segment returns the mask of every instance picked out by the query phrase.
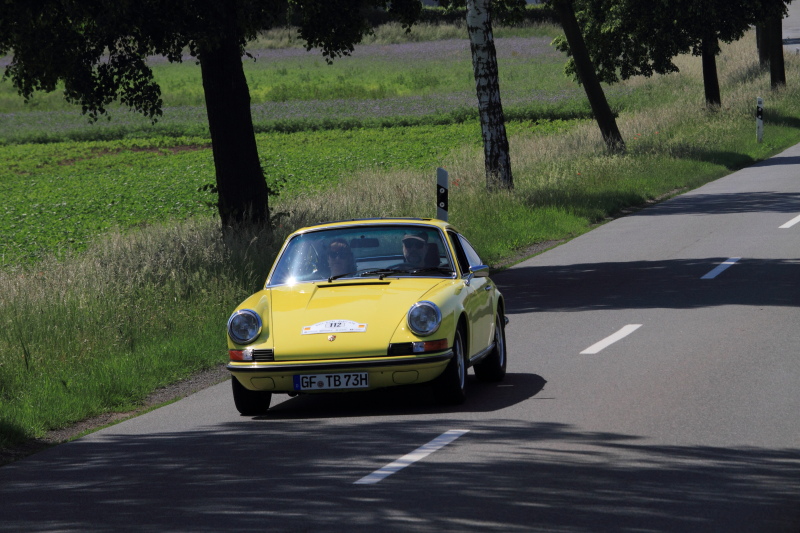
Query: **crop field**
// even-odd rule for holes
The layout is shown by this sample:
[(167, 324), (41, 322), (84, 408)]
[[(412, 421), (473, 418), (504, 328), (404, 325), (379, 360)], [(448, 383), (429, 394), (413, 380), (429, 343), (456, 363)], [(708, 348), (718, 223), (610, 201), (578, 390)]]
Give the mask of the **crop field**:
[[(464, 27), (430, 26), (406, 36), (395, 27), (381, 30), (351, 56), (326, 63), (318, 53), (305, 51), (288, 30), (277, 30), (254, 42), (245, 61), (260, 159), (270, 189), (274, 228), (223, 239), (209, 187), (215, 179), (198, 66), (189, 58), (180, 65), (152, 59), (165, 104), (163, 116), (154, 124), (121, 108), (110, 108), (110, 118), (92, 124), (58, 94), (38, 95), (25, 105), (6, 81), (0, 82), (0, 449), (98, 414), (133, 409), (154, 389), (225, 361), (224, 320), (239, 301), (261, 286), (278, 247), (289, 231), (318, 221), (379, 216), (435, 216), (432, 184), (438, 165), (451, 173), (450, 220), (469, 237), (487, 263), (499, 268), (525, 256), (531, 245), (569, 239), (610, 218), (695, 187), (774, 154), (800, 140), (800, 57), (786, 55), (788, 87), (771, 91), (768, 73), (758, 67), (753, 35), (724, 47), (718, 60), (723, 106), (706, 109), (699, 57), (678, 57), (680, 73), (632, 80), (605, 88), (627, 146), (626, 154), (607, 154), (581, 87), (563, 75), (564, 58), (548, 44), (560, 29), (550, 26), (499, 28), (496, 34), (501, 90), (511, 149), (514, 190), (487, 193), (469, 47)], [(764, 143), (756, 143), (753, 110), (757, 95), (766, 98)]]

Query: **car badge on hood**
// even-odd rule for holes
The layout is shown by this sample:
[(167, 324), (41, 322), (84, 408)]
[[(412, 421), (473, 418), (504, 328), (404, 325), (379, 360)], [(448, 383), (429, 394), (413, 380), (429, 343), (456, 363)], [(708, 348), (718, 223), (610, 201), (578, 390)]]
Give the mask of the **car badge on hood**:
[(334, 335), (329, 335), (328, 337), (328, 341), (332, 341), (331, 342), (335, 340), (336, 338), (336, 336)]

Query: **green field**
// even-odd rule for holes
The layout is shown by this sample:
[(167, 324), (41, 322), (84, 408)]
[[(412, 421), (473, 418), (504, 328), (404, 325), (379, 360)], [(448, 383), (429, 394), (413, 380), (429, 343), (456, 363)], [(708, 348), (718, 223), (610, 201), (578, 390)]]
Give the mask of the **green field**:
[[(625, 211), (703, 184), (800, 141), (800, 94), (794, 80), (800, 79), (800, 58), (786, 56), (788, 87), (771, 92), (768, 74), (759, 69), (752, 36), (725, 47), (719, 61), (723, 108), (706, 110), (698, 57), (679, 58), (680, 74), (634, 80), (606, 89), (629, 149), (625, 155), (607, 155), (580, 87), (562, 75), (564, 59), (548, 45), (557, 28), (531, 27), (497, 32), (502, 95), (507, 114), (515, 189), (487, 194), (468, 45), (455, 28), (430, 28), (404, 42), (399, 37), (358, 47), (353, 56), (330, 64), (279, 36), (264, 38), (251, 51), (259, 60), (246, 63), (260, 158), (271, 188), (275, 230), (223, 240), (207, 186), (215, 181), (197, 66), (191, 60), (177, 66), (153, 61), (166, 101), (163, 118), (155, 125), (122, 109), (111, 109), (111, 120), (92, 125), (55, 95), (39, 95), (25, 106), (6, 82), (0, 83), (0, 362), (0, 446), (9, 446), (99, 413), (132, 409), (153, 389), (225, 361), (224, 323), (232, 308), (262, 283), (282, 238), (292, 229), (318, 221), (376, 216), (434, 216), (432, 184), (437, 166), (446, 167), (451, 177), (450, 220), (467, 234), (488, 264), (503, 265), (536, 243), (572, 238)], [(756, 95), (766, 98), (765, 143), (756, 143), (753, 112)]]
[[(0, 146), (0, 160), (7, 162), (0, 170), (0, 232), (0, 265), (10, 265), (33, 260), (60, 250), (82, 250), (99, 234), (117, 227), (125, 228), (215, 214), (214, 198), (205, 187), (215, 182), (212, 150), (207, 138), (166, 137), (134, 140), (36, 144), (17, 144)], [(452, 151), (463, 146), (480, 146), (480, 135), (473, 122), (437, 126), (403, 127), (259, 134), (257, 140), (263, 166), (269, 186), (285, 198), (313, 191), (321, 191), (339, 182), (340, 178), (356, 171), (382, 171), (402, 168), (430, 172)], [(511, 123), (508, 131), (550, 131), (567, 123), (549, 123), (544, 124)]]

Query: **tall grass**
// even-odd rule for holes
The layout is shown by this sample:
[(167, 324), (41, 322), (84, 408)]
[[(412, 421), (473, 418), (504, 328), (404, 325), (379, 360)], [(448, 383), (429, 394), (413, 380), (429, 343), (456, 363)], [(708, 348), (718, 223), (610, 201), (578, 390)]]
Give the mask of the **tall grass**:
[[(280, 242), (289, 230), (319, 221), (377, 216), (434, 216), (431, 192), (432, 173), (419, 168), (378, 167), (351, 171), (323, 190), (298, 191), (274, 200), (277, 231), (225, 237), (214, 219), (199, 217), (188, 221), (146, 226), (132, 232), (113, 233), (90, 244), (85, 252), (0, 271), (0, 445), (8, 445), (102, 411), (130, 408), (153, 388), (225, 359), (224, 322), (232, 307), (261, 284)], [(790, 81), (789, 87), (771, 92), (767, 73), (759, 70), (752, 37), (725, 47), (719, 61), (723, 106), (715, 111), (705, 109), (698, 57), (680, 57), (681, 73), (650, 79), (634, 79), (613, 90), (620, 94), (618, 123), (629, 147), (626, 155), (607, 156), (596, 123), (586, 120), (542, 133), (521, 123), (513, 128), (511, 142), (515, 190), (490, 194), (486, 192), (481, 146), (470, 142), (443, 155), (442, 164), (451, 173), (451, 221), (467, 234), (488, 263), (499, 264), (537, 242), (576, 236), (626, 208), (697, 186), (771, 154), (799, 141), (800, 89)], [(753, 111), (756, 96), (766, 98), (765, 142), (756, 144)], [(786, 56), (787, 79), (800, 80), (800, 59)]]
[(277, 234), (229, 234), (224, 241), (218, 227), (210, 220), (198, 220), (162, 227), (151, 227), (123, 235), (114, 232), (98, 240), (85, 253), (57, 260), (44, 260), (34, 267), (0, 270), (0, 446), (111, 409), (131, 409), (152, 390), (220, 362), (222, 350), (219, 340), (232, 304), (257, 288), (282, 238)]

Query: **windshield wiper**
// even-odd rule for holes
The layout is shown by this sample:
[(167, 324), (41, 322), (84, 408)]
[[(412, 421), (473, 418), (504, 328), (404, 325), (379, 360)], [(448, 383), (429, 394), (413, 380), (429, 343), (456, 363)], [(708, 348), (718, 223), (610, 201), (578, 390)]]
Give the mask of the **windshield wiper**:
[(340, 278), (357, 274), (357, 272), (349, 272), (347, 273), (346, 273), (334, 276), (329, 276), (328, 281), (330, 284), (331, 282)]
[(412, 269), (392, 268), (369, 269), (364, 271), (350, 272), (334, 276), (328, 278), (329, 283), (333, 281), (344, 277), (356, 275), (360, 277), (378, 275), (380, 280), (382, 280), (387, 276), (395, 274), (415, 274), (427, 272), (437, 272), (445, 274), (452, 274), (453, 270), (449, 267), (440, 267), (428, 267)]
[(368, 270), (358, 273), (361, 277), (372, 275), (378, 275), (380, 280), (383, 280), (385, 276), (400, 273), (410, 273), (411, 271), (406, 269), (386, 268), (382, 268), (380, 269), (376, 269)]
[(379, 269), (371, 269), (360, 271), (351, 272), (329, 277), (327, 282), (331, 282), (344, 277), (357, 275), (361, 277), (372, 275), (379, 275), (381, 280), (387, 275), (398, 273), (409, 273), (409, 270), (386, 268)]
[(446, 274), (452, 274), (453, 272), (452, 268), (443, 266), (437, 266), (433, 267), (426, 267), (414, 269), (408, 272), (414, 274), (426, 272), (438, 272)]

